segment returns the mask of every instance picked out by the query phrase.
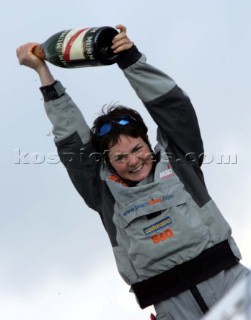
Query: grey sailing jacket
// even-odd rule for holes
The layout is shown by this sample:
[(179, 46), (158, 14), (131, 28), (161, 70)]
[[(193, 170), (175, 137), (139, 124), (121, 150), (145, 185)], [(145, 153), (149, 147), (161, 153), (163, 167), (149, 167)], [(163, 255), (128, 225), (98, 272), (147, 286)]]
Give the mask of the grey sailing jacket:
[(119, 272), (135, 294), (139, 305), (143, 308), (175, 295), (202, 281), (206, 280), (219, 272), (236, 264), (241, 257), (238, 249), (231, 235), (231, 229), (207, 191), (201, 168), (204, 150), (196, 115), (189, 98), (170, 77), (147, 63), (145, 56), (132, 51), (119, 65), (131, 85), (158, 126), (155, 169), (151, 176), (132, 187), (127, 186), (125, 182), (111, 172), (102, 160), (102, 155), (97, 153), (90, 139), (90, 130), (77, 106), (66, 93), (60, 82), (54, 83), (52, 95), (56, 93), (58, 98), (47, 99), (45, 106), (48, 116), (52, 123), (55, 140), (61, 160), (64, 164), (75, 187), (90, 208), (98, 212), (110, 239)]

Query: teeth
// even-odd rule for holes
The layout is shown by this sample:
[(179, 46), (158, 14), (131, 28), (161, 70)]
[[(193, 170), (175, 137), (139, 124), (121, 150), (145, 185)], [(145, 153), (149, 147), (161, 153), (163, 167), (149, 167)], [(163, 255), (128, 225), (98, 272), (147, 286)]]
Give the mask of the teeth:
[(140, 165), (140, 166), (131, 171), (132, 172), (134, 173), (138, 171), (142, 168), (142, 165)]

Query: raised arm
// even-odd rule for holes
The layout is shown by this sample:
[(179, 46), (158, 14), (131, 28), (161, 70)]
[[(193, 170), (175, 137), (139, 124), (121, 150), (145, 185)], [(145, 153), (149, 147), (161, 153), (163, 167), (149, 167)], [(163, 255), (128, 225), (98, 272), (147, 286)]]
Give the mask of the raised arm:
[[(32, 51), (36, 43), (27, 43), (17, 49), (17, 56), (20, 64), (28, 67), (36, 71), (40, 78), (42, 87), (40, 89), (43, 95), (45, 103), (44, 103), (47, 114), (53, 126), (53, 130), (54, 138), (58, 151), (61, 160), (65, 166), (73, 183), (80, 194), (84, 199), (88, 206), (97, 211), (99, 210), (99, 187), (98, 182), (99, 178), (98, 169), (98, 163), (94, 161), (91, 156), (95, 151), (90, 140), (90, 130), (81, 112), (73, 101), (65, 91), (65, 89), (60, 82), (55, 80), (50, 71), (46, 63), (35, 56)], [(82, 183), (78, 182), (82, 179)]]
[(202, 155), (204, 151), (199, 127), (195, 111), (189, 98), (171, 77), (146, 62), (146, 57), (140, 53), (134, 45), (129, 50), (122, 52), (120, 59), (118, 63), (123, 72), (138, 96), (142, 101), (145, 106), (158, 126), (158, 131), (160, 139), (165, 145), (176, 149), (183, 157), (189, 154), (194, 154), (196, 159), (197, 164), (201, 165)]

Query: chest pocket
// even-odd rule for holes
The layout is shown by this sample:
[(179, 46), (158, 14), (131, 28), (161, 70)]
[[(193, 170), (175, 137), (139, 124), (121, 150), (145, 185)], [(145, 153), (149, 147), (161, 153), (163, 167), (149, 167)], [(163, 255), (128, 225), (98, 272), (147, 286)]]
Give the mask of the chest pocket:
[[(117, 203), (116, 207), (117, 214), (118, 216), (117, 223), (121, 228), (125, 228), (129, 226), (132, 222), (144, 216), (148, 221), (147, 216), (159, 211), (164, 211), (182, 204), (186, 203), (186, 198), (184, 193), (182, 189), (178, 187), (178, 185), (172, 187), (172, 190), (167, 188), (166, 184), (162, 183), (155, 184), (149, 185), (149, 190), (144, 190), (147, 195), (140, 197), (137, 191), (132, 188), (126, 190), (127, 198), (132, 198), (127, 205), (123, 205), (123, 203)], [(137, 199), (132, 199), (136, 196), (134, 195), (138, 195)]]

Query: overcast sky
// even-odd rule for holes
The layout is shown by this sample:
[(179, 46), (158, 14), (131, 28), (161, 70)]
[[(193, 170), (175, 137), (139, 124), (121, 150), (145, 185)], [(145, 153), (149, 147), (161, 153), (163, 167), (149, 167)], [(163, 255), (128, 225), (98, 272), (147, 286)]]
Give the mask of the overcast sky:
[[(203, 167), (209, 192), (232, 227), (234, 236), (242, 252), (244, 265), (251, 266), (251, 217), (250, 127), (251, 119), (250, 77), (251, 69), (251, 2), (247, 0), (216, 0), (206, 1), (196, 0), (116, 1), (112, 0), (60, 1), (9, 0), (2, 3), (0, 12), (1, 24), (0, 42), (1, 46), (1, 155), (0, 266), (0, 320), (66, 320), (101, 319), (140, 320), (148, 319), (152, 309), (140, 310), (132, 294), (128, 293), (129, 288), (118, 275), (109, 241), (97, 214), (88, 208), (73, 187), (62, 165), (57, 161), (50, 123), (44, 111), (38, 77), (32, 70), (19, 66), (16, 56), (16, 47), (30, 41), (42, 42), (55, 33), (65, 29), (122, 24), (127, 26), (129, 36), (147, 57), (149, 62), (169, 74), (190, 96), (198, 115), (207, 156)], [(85, 115), (87, 122), (91, 124), (103, 105), (112, 101), (118, 101), (140, 111), (150, 129), (151, 142), (155, 143), (155, 126), (117, 66), (106, 67), (65, 69), (50, 66), (54, 76), (61, 81)]]

